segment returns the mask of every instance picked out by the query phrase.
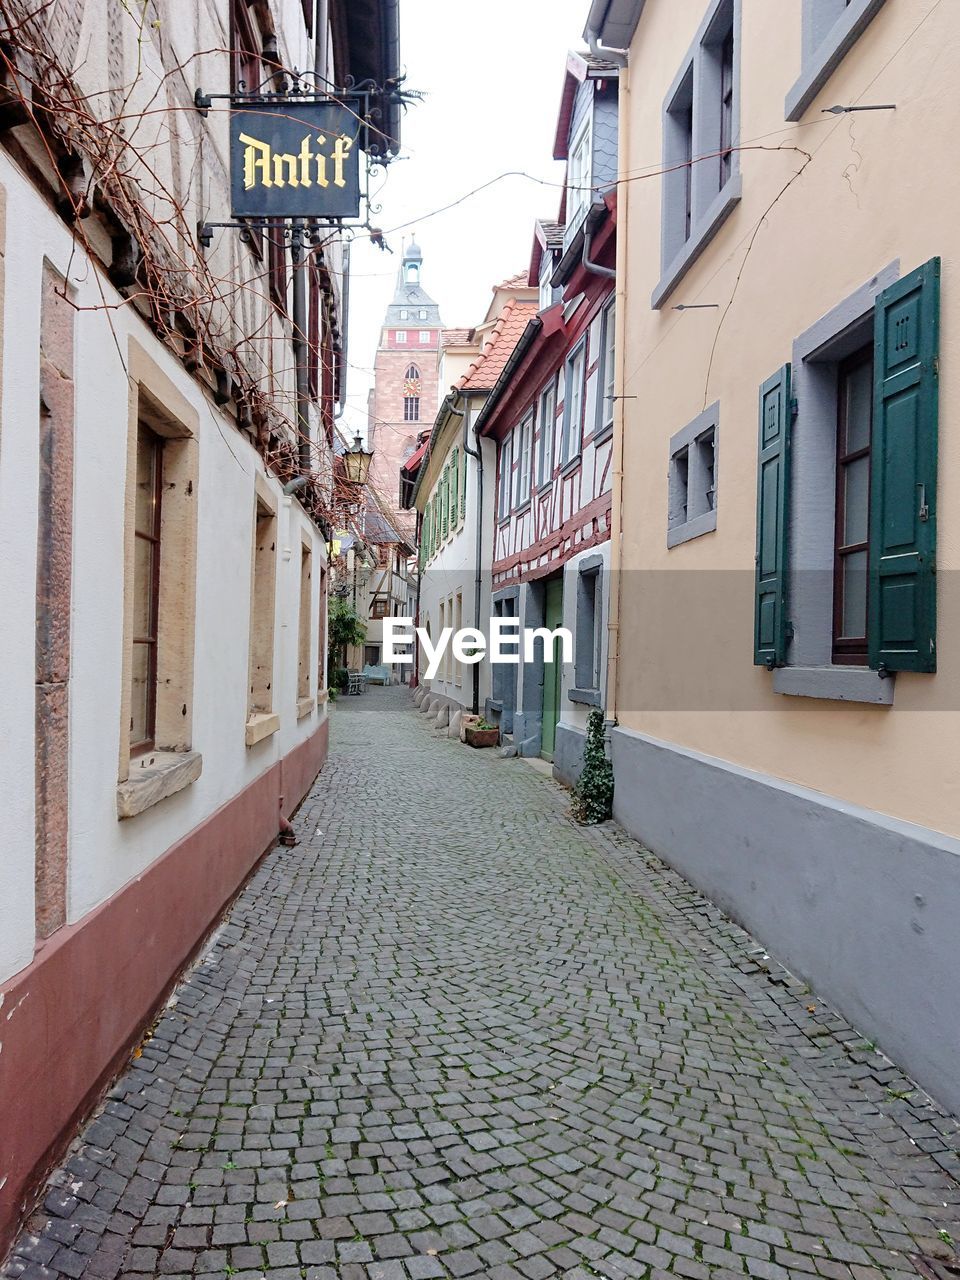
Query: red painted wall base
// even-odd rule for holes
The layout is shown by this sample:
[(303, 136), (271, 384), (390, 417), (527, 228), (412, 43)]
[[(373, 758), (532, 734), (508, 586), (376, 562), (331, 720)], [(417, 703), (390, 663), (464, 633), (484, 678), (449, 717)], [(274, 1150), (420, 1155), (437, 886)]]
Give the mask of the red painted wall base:
[(328, 720), (318, 731), (155, 861), (150, 868), (77, 923), (60, 929), (37, 949), (33, 962), (0, 989), (0, 1260), (4, 1255), (46, 1175), (135, 1044), (210, 929), (277, 836), (281, 797), (287, 816), (299, 805), (325, 762), (328, 748)]

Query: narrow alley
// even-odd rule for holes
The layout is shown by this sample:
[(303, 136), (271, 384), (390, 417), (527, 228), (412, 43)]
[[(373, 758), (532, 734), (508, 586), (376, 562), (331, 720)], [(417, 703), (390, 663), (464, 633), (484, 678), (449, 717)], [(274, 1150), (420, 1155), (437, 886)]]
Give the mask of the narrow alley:
[(477, 1275), (497, 1280), (650, 1276), (865, 1277), (916, 1274), (909, 1253), (936, 1254), (960, 1223), (956, 1129), (873, 1050), (756, 950), (749, 938), (615, 827), (591, 834), (569, 823), (563, 790), (524, 763), (434, 737), (403, 690), (375, 690), (336, 704), (331, 759), (297, 817), (298, 847), (274, 849), (249, 881), (224, 924), (77, 1144), (8, 1262), (6, 1277), (224, 1276), (364, 1280), (409, 1280)]

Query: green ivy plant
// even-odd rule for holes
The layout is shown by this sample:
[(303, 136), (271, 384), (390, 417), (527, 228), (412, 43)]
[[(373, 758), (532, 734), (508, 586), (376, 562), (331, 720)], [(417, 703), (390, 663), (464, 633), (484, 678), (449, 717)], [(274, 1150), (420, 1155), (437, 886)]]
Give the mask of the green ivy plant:
[(612, 805), (614, 790), (613, 767), (606, 755), (604, 736), (604, 716), (602, 711), (595, 709), (589, 712), (583, 768), (579, 780), (573, 789), (571, 812), (575, 820), (585, 825), (595, 825), (608, 820), (612, 815)]

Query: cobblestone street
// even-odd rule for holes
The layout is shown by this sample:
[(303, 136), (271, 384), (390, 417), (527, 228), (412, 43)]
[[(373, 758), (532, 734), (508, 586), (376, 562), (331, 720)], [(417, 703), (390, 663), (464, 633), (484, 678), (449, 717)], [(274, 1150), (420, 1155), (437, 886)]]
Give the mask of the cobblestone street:
[(680, 879), (614, 827), (587, 833), (569, 823), (563, 790), (526, 764), (435, 737), (402, 690), (375, 690), (335, 705), (330, 762), (295, 821), (299, 846), (275, 849), (257, 870), (215, 938), (76, 1145), (3, 1272), (6, 1277), (231, 1276), (277, 1280), (410, 1280), (478, 1275), (496, 1280), (605, 1277), (867, 1277), (916, 1275), (911, 1253), (950, 1255), (960, 1228), (958, 1127), (870, 1046)]

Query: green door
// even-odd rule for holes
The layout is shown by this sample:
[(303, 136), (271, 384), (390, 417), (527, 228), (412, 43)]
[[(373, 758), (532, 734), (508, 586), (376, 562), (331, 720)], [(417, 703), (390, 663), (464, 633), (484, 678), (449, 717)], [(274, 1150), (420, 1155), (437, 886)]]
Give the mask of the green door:
[[(543, 681), (543, 704), (541, 754), (544, 759), (552, 762), (555, 750), (557, 722), (559, 718), (562, 671), (562, 649), (560, 640), (553, 640), (553, 663), (544, 662)], [(550, 631), (560, 627), (563, 621), (563, 583), (562, 576), (547, 580), (544, 613), (544, 624)]]

